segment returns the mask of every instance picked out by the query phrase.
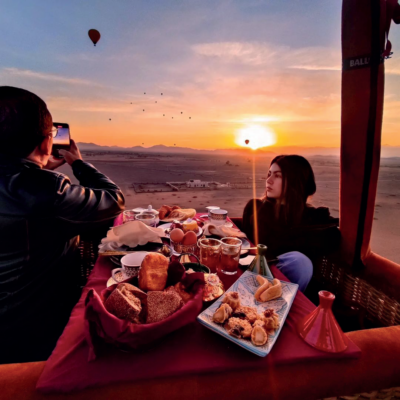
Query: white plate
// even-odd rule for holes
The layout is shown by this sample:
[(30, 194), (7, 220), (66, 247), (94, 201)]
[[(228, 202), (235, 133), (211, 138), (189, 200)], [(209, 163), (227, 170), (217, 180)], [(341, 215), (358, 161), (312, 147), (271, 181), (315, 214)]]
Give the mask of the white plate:
[[(170, 228), (172, 224), (173, 223), (167, 223), (157, 226), (160, 227), (164, 229), (166, 237), (170, 238), (169, 232), (166, 232), (167, 229), (171, 229)], [(203, 232), (203, 229), (200, 227), (198, 227), (199, 229), (197, 233), (196, 232), (197, 237), (198, 237), (202, 236)]]
[[(298, 288), (297, 284), (281, 281), (282, 285), (282, 297), (266, 302), (259, 302), (255, 300), (254, 295), (259, 286), (256, 277), (258, 275), (247, 270), (218, 300), (200, 314), (197, 318), (199, 322), (211, 330), (217, 333), (247, 350), (261, 357), (267, 356), (275, 343), (280, 333), (290, 309), (297, 292)], [(234, 338), (227, 333), (222, 324), (218, 324), (212, 321), (212, 316), (221, 304), (226, 293), (234, 291), (239, 293), (241, 304), (245, 306), (256, 307), (259, 313), (267, 309), (271, 308), (278, 314), (280, 326), (273, 334), (268, 335), (268, 340), (266, 344), (262, 346), (256, 346), (249, 340)]]

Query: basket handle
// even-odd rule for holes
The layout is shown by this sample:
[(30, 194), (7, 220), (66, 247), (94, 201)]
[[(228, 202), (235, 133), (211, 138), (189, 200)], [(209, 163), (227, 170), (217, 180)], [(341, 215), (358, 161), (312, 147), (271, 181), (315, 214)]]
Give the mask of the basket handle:
[(199, 258), (194, 254), (192, 253), (181, 253), (178, 259), (179, 263), (181, 258), (184, 255), (188, 255), (189, 257), (192, 256), (196, 258), (198, 264), (201, 265)]

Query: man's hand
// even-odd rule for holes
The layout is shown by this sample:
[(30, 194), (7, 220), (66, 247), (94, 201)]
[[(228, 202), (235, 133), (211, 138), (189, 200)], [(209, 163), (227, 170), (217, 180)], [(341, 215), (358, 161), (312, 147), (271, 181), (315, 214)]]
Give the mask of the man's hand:
[(55, 158), (54, 156), (50, 156), (50, 157), (47, 163), (43, 168), (49, 170), (54, 170), (59, 167), (63, 165), (65, 163), (65, 159)]
[(74, 140), (71, 139), (70, 149), (68, 151), (66, 150), (59, 150), (59, 154), (63, 156), (66, 162), (71, 166), (73, 162), (77, 160), (82, 160), (82, 157), (78, 147), (77, 146)]

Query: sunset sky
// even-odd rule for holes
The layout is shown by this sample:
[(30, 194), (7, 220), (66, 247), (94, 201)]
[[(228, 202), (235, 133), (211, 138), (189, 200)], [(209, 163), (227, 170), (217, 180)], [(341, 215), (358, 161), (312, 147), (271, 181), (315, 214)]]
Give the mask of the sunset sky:
[[(250, 126), (265, 127), (275, 134), (277, 146), (309, 146), (338, 147), (340, 140), (340, 38), (341, 2), (337, 0), (293, 0), (289, 1), (237, 0), (158, 1), (108, 0), (86, 1), (2, 0), (0, 6), (0, 84), (27, 88), (45, 99), (55, 121), (69, 123), (74, 140), (104, 145), (135, 146), (144, 143), (146, 147), (159, 144), (208, 149), (235, 147), (235, 135)], [(400, 146), (400, 27), (393, 26), (391, 32), (394, 55), (386, 64), (386, 82), (383, 145)], [(95, 48), (86, 34), (92, 28), (98, 29), (103, 36)]]

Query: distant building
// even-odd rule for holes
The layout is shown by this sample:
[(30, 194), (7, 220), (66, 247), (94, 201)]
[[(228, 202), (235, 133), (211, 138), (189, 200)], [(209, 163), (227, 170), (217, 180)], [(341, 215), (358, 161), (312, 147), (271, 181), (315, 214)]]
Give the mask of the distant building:
[(209, 182), (207, 182), (199, 180), (194, 180), (192, 179), (186, 182), (186, 186), (189, 188), (194, 188), (207, 187), (208, 189), (209, 185)]

